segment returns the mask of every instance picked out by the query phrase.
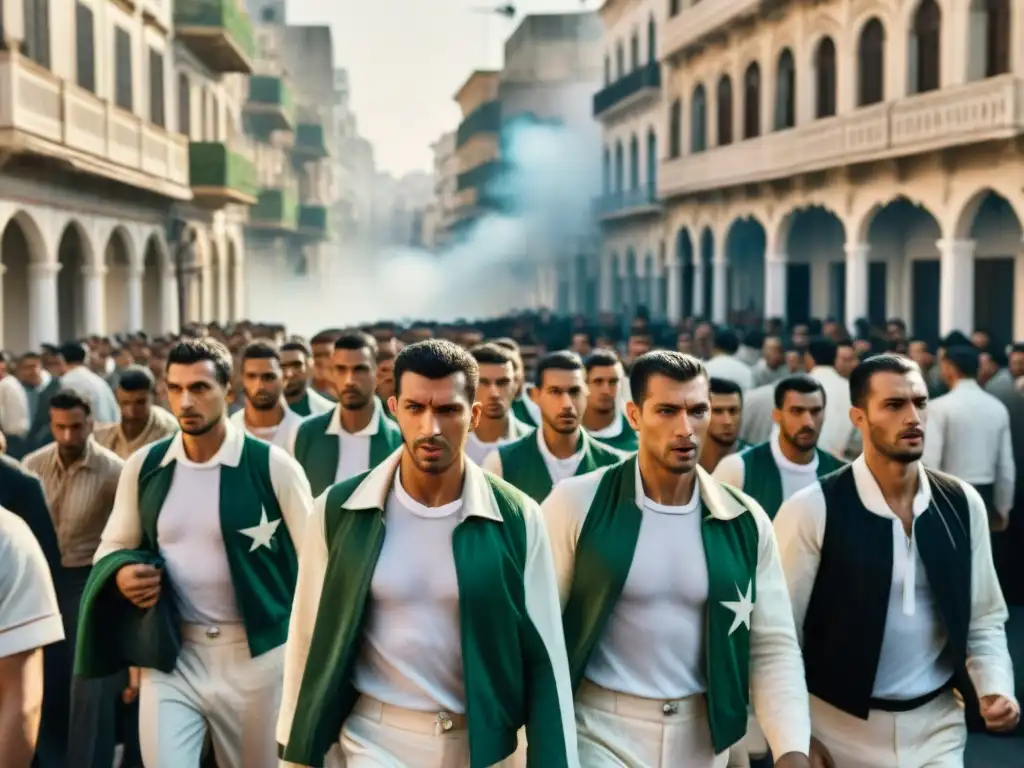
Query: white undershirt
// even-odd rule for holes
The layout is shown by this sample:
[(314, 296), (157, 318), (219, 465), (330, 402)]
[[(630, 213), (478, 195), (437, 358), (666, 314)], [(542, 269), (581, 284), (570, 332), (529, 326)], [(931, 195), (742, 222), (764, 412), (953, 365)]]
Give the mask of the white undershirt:
[(667, 506), (655, 503), (644, 495), (642, 520), (636, 549), (623, 590), (585, 671), (586, 678), (606, 689), (639, 697), (664, 700), (682, 699), (706, 690), (704, 635), (705, 610), (708, 596), (708, 577), (701, 531), (701, 502), (696, 482), (693, 497), (684, 506)]
[(565, 479), (575, 475), (583, 456), (582, 448), (567, 458), (561, 459), (553, 455), (547, 445), (543, 435), (543, 427), (538, 427), (536, 431), (538, 446), (552, 482), (553, 486)]
[(797, 492), (817, 481), (817, 474), (819, 459), (816, 450), (809, 464), (798, 464), (788, 459), (783, 453), (779, 445), (780, 438), (776, 431), (770, 442), (770, 448), (781, 479), (782, 493), (782, 500), (785, 501)]
[(623, 430), (623, 421), (622, 414), (616, 409), (614, 417), (609, 425), (603, 428), (595, 430), (588, 430), (590, 436), (599, 439), (609, 439), (617, 437), (621, 435)]
[(389, 705), (420, 711), (465, 712), (459, 609), (459, 595), (451, 539), (454, 530), (461, 520), (462, 499), (439, 507), (429, 508), (412, 499), (402, 487), (398, 472), (385, 509), (386, 536), (371, 582), (368, 618), (361, 652), (353, 673), (353, 685), (361, 693)]
[(222, 465), (217, 455), (206, 464), (197, 464), (180, 455), (176, 461), (173, 478), (157, 522), (157, 534), (160, 552), (165, 561), (167, 573), (174, 590), (183, 622), (207, 625), (215, 625), (241, 621), (221, 529), (220, 510), (220, 482)]

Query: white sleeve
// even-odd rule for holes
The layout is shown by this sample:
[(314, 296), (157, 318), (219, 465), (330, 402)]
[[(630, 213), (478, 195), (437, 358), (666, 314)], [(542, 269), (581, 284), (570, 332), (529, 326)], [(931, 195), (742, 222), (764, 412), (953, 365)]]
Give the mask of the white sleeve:
[(575, 551), (583, 520), (586, 515), (586, 509), (579, 511), (572, 490), (575, 483), (559, 483), (545, 499), (540, 508), (540, 513), (547, 528), (547, 537), (553, 558), (555, 578), (558, 588), (559, 599), (563, 610), (567, 603), (573, 580), (575, 563)]
[(326, 539), (325, 514), (327, 491), (315, 500), (312, 512), (305, 525), (299, 560), (299, 569), (285, 649), (282, 695), (276, 730), (278, 744), (287, 745), (290, 735), (295, 710), (317, 617), (329, 556)]
[(1010, 513), (1014, 505), (1016, 477), (1016, 468), (1013, 449), (1008, 411), (999, 435), (995, 438), (999, 441), (999, 451), (994, 492), (994, 500), (995, 510), (1000, 516), (1003, 529), (1008, 524)]
[(943, 460), (945, 437), (945, 421), (943, 415), (943, 405), (938, 397), (932, 404), (928, 414), (925, 430), (925, 442), (924, 451), (921, 458), (921, 462), (924, 466), (944, 472)]
[(23, 387), (15, 377), (9, 376), (0, 382), (0, 431), (13, 437), (22, 437), (28, 432), (31, 422), (29, 405), (27, 395)]
[(481, 465), (482, 468), (498, 477), (503, 477), (502, 470), (502, 464), (499, 450), (494, 450), (485, 457)]
[(307, 477), (299, 464), (283, 450), (277, 446), (271, 445), (270, 458), (270, 472), (272, 485), (294, 547), (301, 557), (301, 548), (305, 526), (312, 511), (313, 503), (311, 490)]
[(804, 621), (819, 567), (826, 520), (826, 507), (823, 493), (818, 482), (798, 492), (781, 505), (773, 524), (783, 572), (787, 583), (797, 636), (801, 643)]
[(720, 482), (725, 483), (739, 490), (743, 490), (743, 486), (745, 478), (745, 465), (743, 460), (739, 455), (734, 453), (725, 457), (720, 461), (711, 476)]
[(49, 568), (39, 543), (24, 520), (4, 508), (0, 508), (0, 659), (62, 641), (64, 637), (63, 625)]
[(94, 563), (112, 552), (127, 549), (135, 549), (141, 544), (143, 534), (138, 503), (138, 486), (139, 476), (143, 463), (153, 443), (136, 451), (126, 460), (119, 477), (113, 507), (102, 534), (100, 543), (93, 557)]

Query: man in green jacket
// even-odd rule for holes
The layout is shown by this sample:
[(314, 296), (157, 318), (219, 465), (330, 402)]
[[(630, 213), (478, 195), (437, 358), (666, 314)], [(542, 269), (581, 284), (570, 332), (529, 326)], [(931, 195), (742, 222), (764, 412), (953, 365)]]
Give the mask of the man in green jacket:
[(598, 348), (585, 359), (588, 399), (582, 422), (589, 435), (602, 443), (625, 453), (631, 453), (638, 448), (638, 438), (620, 405), (620, 389), (624, 386), (622, 368), (616, 352)]
[(657, 351), (637, 357), (630, 374), (632, 398), (626, 412), (640, 439), (638, 453), (619, 464), (559, 483), (542, 507), (554, 554), (575, 703), (581, 766), (725, 768), (729, 751), (746, 733), (750, 698), (780, 767), (807, 768), (811, 733), (803, 665), (771, 523), (755, 500), (712, 479), (698, 464), (712, 409), (707, 372), (697, 359), (677, 352)]
[(597, 441), (582, 428), (582, 417), (587, 406), (588, 393), (583, 362), (577, 354), (569, 351), (548, 353), (537, 363), (536, 386), (530, 393), (540, 409), (543, 421), (534, 433), (502, 446), (484, 459), (483, 468), (507, 481), (537, 501), (542, 502), (556, 484), (569, 477), (581, 475), (623, 460), (625, 454)]
[(406, 347), (395, 360), (396, 391), (389, 401), (401, 428), (404, 446), (375, 469), (335, 485), (318, 498), (307, 526), (287, 646), (283, 697), (277, 729), (283, 759), (288, 765), (319, 766), (337, 742), (347, 762), (368, 768), (483, 768), (502, 763), (517, 750), (517, 731), (525, 724), (529, 765), (547, 768), (578, 767), (567, 661), (550, 548), (537, 505), (513, 487), (478, 468), (463, 452), (469, 430), (479, 421), (481, 405), (474, 400), (479, 368), (469, 353), (448, 341), (428, 340)]

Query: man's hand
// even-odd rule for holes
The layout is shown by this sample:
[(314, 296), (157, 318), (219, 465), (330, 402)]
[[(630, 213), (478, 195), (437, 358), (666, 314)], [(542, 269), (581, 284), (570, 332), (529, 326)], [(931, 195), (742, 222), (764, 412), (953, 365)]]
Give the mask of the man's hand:
[(140, 668), (136, 667), (129, 667), (129, 679), (127, 687), (123, 690), (121, 696), (123, 703), (130, 704), (134, 702), (138, 697), (140, 681)]
[(1017, 725), (1020, 719), (1020, 712), (1019, 707), (1013, 700), (1001, 695), (990, 695), (979, 698), (980, 712), (984, 720), (987, 730), (994, 732), (1005, 732), (1013, 730)]
[(795, 752), (790, 752), (777, 759), (774, 764), (778, 768), (810, 768), (811, 764), (807, 756), (801, 753)]
[(149, 608), (156, 604), (160, 596), (162, 573), (160, 569), (153, 566), (141, 565), (126, 565), (119, 569), (115, 578), (118, 589), (128, 600), (141, 609)]

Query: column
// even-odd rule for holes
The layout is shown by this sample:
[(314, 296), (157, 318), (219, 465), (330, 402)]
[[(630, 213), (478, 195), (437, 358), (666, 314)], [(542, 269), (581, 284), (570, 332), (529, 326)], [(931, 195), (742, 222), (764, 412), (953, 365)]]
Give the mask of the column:
[(606, 254), (601, 260), (599, 266), (599, 312), (606, 313), (615, 311), (613, 306), (614, 300), (614, 261), (611, 256)]
[(164, 334), (176, 334), (180, 329), (178, 299), (178, 281), (176, 273), (172, 267), (163, 271), (161, 283), (161, 325), (160, 332)]
[(974, 261), (975, 241), (944, 239), (936, 242), (940, 255), (940, 279), (939, 318), (940, 334), (944, 336), (956, 330), (969, 335), (974, 329)]
[(786, 314), (787, 274), (787, 255), (783, 253), (766, 253), (765, 260), (765, 281), (764, 312), (765, 318), (785, 318)]
[(724, 252), (716, 253), (712, 266), (713, 272), (713, 279), (712, 322), (723, 325), (728, 319), (728, 266), (727, 257)]
[(707, 310), (704, 306), (704, 285), (706, 277), (706, 271), (704, 261), (698, 249), (695, 248), (693, 266), (692, 299), (692, 312), (694, 316), (699, 318), (704, 316)]
[(676, 326), (681, 319), (682, 297), (681, 265), (674, 255), (666, 264), (667, 296), (667, 305), (665, 309), (666, 320), (671, 326)]
[(845, 265), (845, 326), (851, 333), (855, 327), (855, 321), (866, 317), (868, 313), (868, 258), (870, 251), (870, 243), (846, 243), (844, 248), (846, 256)]
[(57, 276), (61, 267), (60, 263), (46, 262), (29, 263), (29, 347), (36, 350), (44, 343), (59, 343), (63, 341), (59, 336)]
[(130, 265), (127, 272), (127, 301), (128, 331), (134, 333), (144, 329), (143, 304), (143, 287), (144, 269), (134, 265)]
[(105, 320), (105, 279), (108, 269), (104, 264), (87, 264), (82, 267), (84, 307), (83, 316), (85, 334), (103, 335), (106, 333)]

